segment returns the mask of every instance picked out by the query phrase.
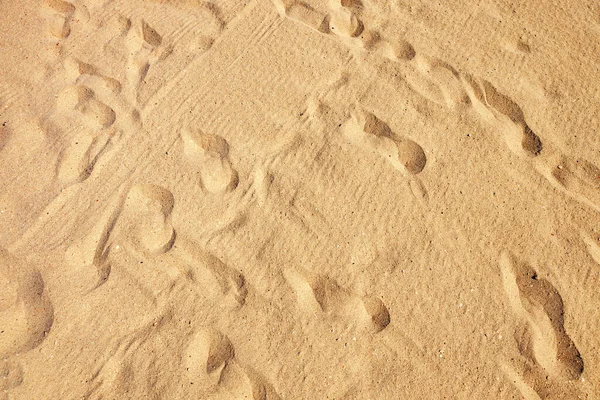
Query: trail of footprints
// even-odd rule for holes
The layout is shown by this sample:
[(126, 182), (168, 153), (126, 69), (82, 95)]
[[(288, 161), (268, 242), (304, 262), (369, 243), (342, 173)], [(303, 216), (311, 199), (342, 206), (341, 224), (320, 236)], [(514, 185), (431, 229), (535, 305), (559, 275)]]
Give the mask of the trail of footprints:
[[(60, 159), (57, 174), (58, 180), (67, 185), (83, 181), (88, 178), (98, 160), (114, 140), (124, 133), (130, 134), (139, 130), (142, 124), (140, 117), (140, 107), (137, 96), (144, 78), (152, 64), (169, 55), (168, 47), (163, 45), (161, 36), (143, 20), (135, 22), (125, 19), (124, 28), (120, 34), (130, 56), (127, 63), (125, 84), (103, 73), (100, 68), (69, 56), (63, 61), (64, 69), (70, 84), (58, 94), (54, 110), (43, 122), (48, 130), (54, 130), (58, 135), (67, 136), (70, 141)], [(53, 9), (70, 13), (69, 17), (74, 11), (74, 6), (69, 3), (52, 0)], [(70, 133), (74, 129), (79, 131)]]
[(574, 343), (567, 333), (564, 324), (564, 306), (561, 296), (551, 283), (545, 279), (539, 277), (533, 268), (508, 253), (501, 255), (500, 264), (505, 291), (513, 310), (523, 325), (523, 330), (517, 331), (516, 336), (521, 354), (526, 358), (530, 365), (528, 370), (524, 371), (522, 379), (528, 387), (544, 398), (548, 395), (549, 378), (555, 381), (576, 380), (580, 378), (584, 368), (584, 363)]
[[(410, 43), (401, 39), (392, 42), (366, 26), (361, 17), (363, 5), (360, 0), (342, 0), (330, 7), (330, 13), (323, 14), (308, 4), (293, 0), (274, 0), (276, 8), (282, 15), (302, 23), (324, 34), (335, 35), (358, 51), (366, 49), (401, 66), (408, 84), (418, 93), (433, 102), (449, 108), (468, 103), (488, 120), (497, 122), (508, 147), (516, 154), (533, 160), (535, 167), (555, 185), (582, 202), (597, 209), (600, 198), (599, 169), (590, 163), (552, 154), (528, 125), (520, 107), (488, 82), (459, 72), (444, 62), (418, 53)], [(127, 20), (124, 32), (126, 45), (130, 53), (125, 84), (105, 75), (95, 66), (71, 59), (64, 61), (74, 83), (58, 95), (55, 119), (75, 120), (85, 127), (65, 152), (57, 174), (63, 183), (81, 182), (89, 176), (96, 162), (119, 131), (140, 126), (137, 94), (150, 66), (169, 54), (161, 36), (143, 20), (135, 24)], [(92, 269), (91, 287), (97, 287), (109, 278), (111, 269), (110, 254), (116, 242), (124, 240), (131, 251), (142, 257), (152, 257), (170, 252), (188, 265), (202, 265), (185, 272), (186, 279), (207, 289), (218, 288), (216, 295), (230, 296), (234, 304), (243, 305), (247, 292), (243, 276), (191, 242), (176, 249), (175, 242), (184, 243), (177, 235), (170, 221), (175, 199), (169, 190), (155, 185), (137, 185), (129, 191), (122, 202), (108, 212), (88, 235), (68, 249), (67, 258), (72, 265)], [(526, 326), (521, 345), (525, 357), (557, 379), (577, 379), (583, 371), (583, 361), (564, 327), (562, 298), (549, 282), (539, 278), (532, 269), (505, 255), (501, 262), (505, 287), (512, 306)], [(189, 378), (202, 383), (211, 398), (232, 398), (249, 394), (254, 399), (278, 398), (273, 389), (260, 377), (235, 359), (232, 344), (224, 334), (211, 328), (198, 331), (191, 339), (183, 361)], [(362, 296), (344, 288), (328, 277), (295, 271), (286, 271), (285, 277), (305, 310), (347, 320), (373, 333), (383, 331), (390, 322), (389, 312), (381, 300), (372, 296)], [(395, 168), (405, 174), (418, 174), (425, 168), (427, 161), (423, 148), (416, 142), (395, 132), (377, 116), (357, 106), (342, 127), (344, 136), (359, 147), (376, 151)], [(42, 340), (52, 324), (52, 311), (38, 273), (32, 273), (21, 285), (36, 288), (28, 294), (2, 294), (0, 320), (13, 314), (12, 334), (22, 341), (3, 340), (9, 335), (1, 335), (0, 350), (5, 359), (16, 352), (33, 348)], [(196, 129), (187, 129), (181, 133), (186, 162), (198, 168), (201, 185), (208, 193), (223, 194), (236, 189), (238, 176), (229, 159), (229, 146), (223, 137), (208, 134)], [(47, 0), (49, 32), (58, 39), (68, 38), (71, 28), (70, 23), (76, 10), (72, 4), (59, 0)], [(6, 388), (17, 385), (22, 378), (19, 366), (9, 358), (0, 365)], [(48, 312), (31, 315), (33, 308), (41, 308)], [(537, 388), (536, 378), (527, 384)], [(25, 307), (15, 307), (20, 301)]]
[[(600, 168), (587, 160), (572, 158), (541, 139), (528, 124), (524, 113), (519, 105), (495, 87), (491, 82), (458, 71), (446, 62), (420, 53), (407, 41), (401, 38), (389, 39), (376, 30), (370, 29), (367, 21), (363, 21), (368, 2), (360, 0), (333, 0), (328, 3), (327, 12), (317, 4), (312, 5), (307, 2), (295, 0), (273, 0), (276, 9), (283, 16), (307, 26), (321, 34), (334, 35), (351, 49), (358, 52), (361, 57), (370, 57), (371, 53), (382, 60), (389, 60), (398, 68), (401, 76), (414, 91), (430, 101), (452, 110), (458, 107), (470, 106), (484, 119), (495, 126), (510, 151), (524, 159), (553, 186), (575, 200), (600, 213)], [(418, 149), (405, 139), (397, 143), (413, 149), (403, 153), (402, 148), (397, 157), (388, 140), (391, 136), (388, 129), (378, 128), (370, 131), (376, 138), (366, 139), (357, 132), (369, 132), (368, 122), (374, 118), (365, 113), (353, 111), (351, 120), (347, 122), (344, 131), (347, 137), (380, 153), (403, 172), (417, 173), (424, 160)], [(377, 132), (389, 132), (383, 135)]]

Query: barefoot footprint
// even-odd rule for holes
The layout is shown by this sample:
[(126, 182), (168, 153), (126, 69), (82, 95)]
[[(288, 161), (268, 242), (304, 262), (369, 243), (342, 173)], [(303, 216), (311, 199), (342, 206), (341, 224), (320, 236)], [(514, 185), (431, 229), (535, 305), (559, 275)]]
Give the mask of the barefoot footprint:
[(351, 8), (346, 6), (348, 2), (346, 1), (340, 1), (330, 0), (330, 13), (325, 20), (331, 32), (339, 36), (351, 38), (359, 36), (364, 31), (364, 26), (362, 22)]
[(171, 214), (174, 204), (174, 198), (171, 192), (157, 185), (145, 184), (134, 186), (127, 195), (119, 221), (119, 235), (122, 240), (126, 240), (135, 250), (150, 256), (164, 253), (172, 248), (175, 238), (175, 231), (171, 223)]
[(360, 327), (365, 328), (373, 333), (378, 333), (387, 327), (390, 322), (390, 315), (388, 309), (379, 298), (370, 295), (360, 296), (342, 287), (331, 278), (320, 275), (313, 275), (303, 271), (288, 270), (284, 274), (286, 280), (294, 291), (300, 305), (312, 314), (323, 312), (335, 318), (350, 321), (356, 321)]
[(53, 307), (44, 288), (44, 282), (38, 270), (21, 262), (0, 247), (0, 391), (6, 391), (20, 384), (23, 378), (23, 372), (19, 364), (11, 358), (16, 354), (27, 352), (38, 346), (45, 338), (52, 326), (54, 319)]
[[(56, 127), (57, 129), (73, 127), (80, 127), (63, 152), (60, 159), (57, 174), (58, 180), (65, 184), (69, 184), (83, 181), (88, 178), (96, 162), (110, 141), (109, 135), (105, 134), (106, 130), (114, 124), (116, 117), (114, 110), (98, 99), (96, 93), (86, 85), (76, 84), (66, 88), (57, 96), (56, 109), (48, 121), (48, 126)], [(113, 82), (106, 79), (106, 83), (114, 89)]]
[[(553, 378), (567, 380), (574, 380), (579, 378), (583, 371), (584, 363), (575, 345), (567, 333), (564, 326), (564, 305), (560, 295), (550, 282), (538, 276), (534, 269), (528, 265), (517, 260), (511, 254), (503, 253), (500, 262), (505, 290), (515, 313), (527, 323), (531, 333), (528, 344), (524, 344), (525, 356), (530, 358), (550, 374)], [(530, 348), (531, 354), (526, 350)]]
[(387, 160), (394, 167), (401, 172), (407, 174), (418, 174), (423, 170), (426, 164), (426, 157), (423, 148), (415, 142), (405, 137), (395, 134), (386, 123), (378, 118), (373, 114), (366, 111), (362, 111), (357, 109), (347, 121), (341, 127), (344, 136), (356, 145), (365, 149), (374, 150)]
[(75, 11), (75, 6), (71, 3), (60, 0), (45, 0), (45, 10), (48, 14), (47, 18), (48, 30), (51, 35), (59, 39), (63, 39), (69, 36), (71, 31), (70, 24), (72, 18)]
[(595, 164), (583, 159), (574, 159), (559, 153), (555, 153), (538, 162), (536, 165), (538, 171), (555, 187), (559, 189), (579, 202), (597, 211), (600, 211), (600, 169)]
[(86, 123), (92, 129), (105, 129), (111, 126), (116, 121), (116, 115), (113, 109), (98, 99), (94, 91), (88, 87), (83, 85), (73, 85), (60, 92), (57, 99), (57, 108), (64, 112), (69, 112), (74, 111), (78, 112), (85, 117), (82, 121)]
[(163, 44), (163, 38), (159, 33), (143, 20), (138, 23), (131, 24), (126, 36), (126, 40), (125, 44), (130, 53), (128, 61), (127, 74), (127, 81), (128, 95), (132, 104), (138, 104), (138, 96), (141, 85), (148, 72), (151, 65), (168, 55), (169, 51)]
[(172, 250), (173, 256), (179, 259), (179, 264), (190, 266), (182, 272), (192, 284), (200, 286), (202, 294), (219, 298), (221, 303), (237, 308), (243, 306), (248, 292), (244, 276), (237, 270), (229, 266), (215, 256), (205, 250), (197, 243), (178, 237), (177, 244)]
[(211, 193), (225, 193), (231, 191), (237, 187), (238, 181), (238, 175), (236, 170), (232, 166), (228, 156), (229, 152), (229, 146), (226, 140), (220, 136), (216, 135), (206, 134), (199, 130), (183, 130), (181, 136), (183, 141), (184, 153), (188, 162), (199, 169), (201, 181), (206, 190)]
[(476, 109), (484, 115), (506, 122), (503, 128), (506, 142), (511, 150), (516, 154), (524, 154), (530, 157), (534, 157), (540, 154), (542, 150), (542, 143), (540, 139), (531, 129), (526, 122), (523, 112), (519, 106), (508, 97), (497, 90), (490, 82), (483, 80), (478, 80), (465, 74), (463, 82), (468, 89), (469, 96)]
[(205, 398), (216, 399), (244, 399), (263, 400), (280, 399), (274, 389), (262, 376), (251, 369), (242, 365), (236, 360), (234, 348), (230, 340), (221, 332), (212, 328), (202, 328), (193, 334), (183, 355), (182, 365), (190, 382), (199, 388)]

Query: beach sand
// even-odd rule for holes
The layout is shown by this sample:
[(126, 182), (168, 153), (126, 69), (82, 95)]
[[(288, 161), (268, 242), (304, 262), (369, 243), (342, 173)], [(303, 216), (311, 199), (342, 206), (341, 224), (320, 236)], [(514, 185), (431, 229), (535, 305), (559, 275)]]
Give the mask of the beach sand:
[(0, 17), (0, 399), (600, 399), (600, 5), (593, 1), (276, 0), (5, 0)]

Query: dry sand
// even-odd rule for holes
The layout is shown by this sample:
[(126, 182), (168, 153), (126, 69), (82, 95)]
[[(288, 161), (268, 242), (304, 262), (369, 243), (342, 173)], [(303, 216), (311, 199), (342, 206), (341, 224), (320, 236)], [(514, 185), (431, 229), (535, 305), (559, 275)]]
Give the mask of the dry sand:
[(370, 0), (143, 0), (4, 0), (0, 9), (0, 399), (600, 399), (600, 55), (600, 6), (593, 0), (496, 1)]

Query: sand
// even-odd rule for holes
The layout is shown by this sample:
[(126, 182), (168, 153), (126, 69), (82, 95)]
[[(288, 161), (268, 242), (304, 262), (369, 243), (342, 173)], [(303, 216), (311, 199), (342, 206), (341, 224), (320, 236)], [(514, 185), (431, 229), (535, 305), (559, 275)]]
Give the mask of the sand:
[(0, 11), (0, 399), (600, 399), (600, 393), (600, 55), (600, 7), (595, 1), (269, 0), (5, 0)]

